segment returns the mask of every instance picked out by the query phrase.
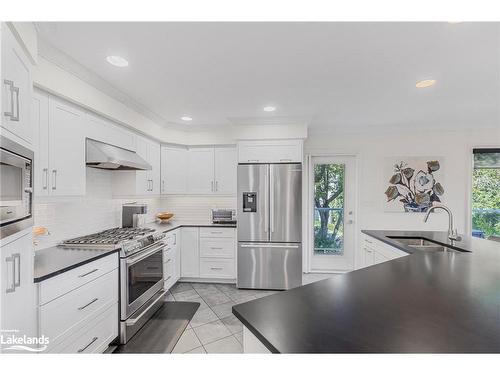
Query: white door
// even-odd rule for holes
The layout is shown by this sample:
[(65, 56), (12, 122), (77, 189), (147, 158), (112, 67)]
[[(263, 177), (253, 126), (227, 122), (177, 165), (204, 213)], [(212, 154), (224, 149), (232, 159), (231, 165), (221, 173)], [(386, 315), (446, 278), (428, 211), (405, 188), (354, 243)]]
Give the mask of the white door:
[(215, 184), (214, 191), (218, 194), (236, 194), (237, 176), (237, 153), (235, 148), (215, 148), (214, 153)]
[(188, 151), (188, 165), (187, 172), (188, 176), (187, 180), (189, 193), (200, 194), (211, 194), (214, 190), (215, 183), (214, 182), (214, 148), (193, 148)]
[(187, 155), (188, 151), (186, 149), (178, 148), (172, 148), (162, 147), (161, 168), (161, 194), (185, 194), (187, 191)]
[(2, 59), (1, 63), (2, 91), (0, 96), (2, 97), (2, 127), (3, 127), (22, 139), (27, 142), (32, 143), (33, 133), (30, 120), (32, 105), (32, 92), (31, 65), (23, 51), (7, 26), (3, 23), (2, 28), (2, 46), (1, 51)]
[(49, 194), (49, 135), (48, 102), (48, 95), (40, 92), (34, 92), (33, 101), (32, 122), (34, 130), (34, 140), (33, 144), (34, 148), (35, 156), (34, 184), (36, 196), (45, 196)]
[(148, 149), (148, 161), (151, 165), (153, 169), (149, 171), (150, 187), (150, 191), (149, 189), (150, 194), (160, 194), (160, 168), (161, 150), (160, 145), (154, 142), (150, 142)]
[(326, 272), (347, 271), (354, 269), (355, 240), (355, 227), (354, 222), (355, 218), (356, 192), (356, 156), (339, 156), (325, 157), (311, 157), (310, 166), (310, 204), (311, 226), (310, 230), (311, 236), (310, 257), (310, 271)]
[[(150, 179), (150, 175), (149, 171), (143, 171), (137, 170), (139, 171), (135, 171), (136, 177), (136, 195), (146, 195), (150, 193), (151, 184)], [(136, 142), (136, 153), (143, 159), (148, 162), (149, 154), (149, 145), (147, 140), (141, 137), (137, 137)]]
[(181, 277), (199, 277), (200, 270), (199, 265), (199, 228), (182, 228), (182, 237), (180, 255), (181, 253)]
[(33, 276), (33, 246), (31, 228), (21, 237), (7, 244), (2, 243), (1, 250), (1, 269), (0, 273), (1, 277), (0, 284), (1, 287), (0, 296), (1, 319), (0, 330), (18, 330), (17, 336), (20, 337), (24, 335), (33, 336), (36, 332), (35, 304)]
[(86, 185), (86, 174), (85, 157), (84, 112), (72, 105), (54, 97), (49, 96), (49, 187), (51, 195), (67, 196), (76, 195), (85, 195)]

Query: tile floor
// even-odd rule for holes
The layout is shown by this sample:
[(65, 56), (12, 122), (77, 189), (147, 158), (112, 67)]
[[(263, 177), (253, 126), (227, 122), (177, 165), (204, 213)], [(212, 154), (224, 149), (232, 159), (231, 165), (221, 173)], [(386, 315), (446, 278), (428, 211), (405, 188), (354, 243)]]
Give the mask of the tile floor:
[[(232, 306), (241, 303), (277, 293), (279, 291), (251, 290), (240, 290), (233, 284), (197, 283), (179, 282), (170, 289), (166, 299), (172, 301), (188, 301), (199, 302), (200, 306), (174, 348), (173, 353), (242, 353), (243, 331), (242, 323), (232, 314)], [(303, 285), (336, 276), (335, 274), (303, 274)]]
[(232, 313), (231, 309), (233, 305), (270, 295), (279, 292), (273, 291), (249, 290), (240, 290), (233, 284), (190, 283), (180, 282), (171, 288), (166, 300), (175, 301), (189, 301), (200, 302), (200, 306), (174, 348), (173, 353), (242, 353), (242, 332), (243, 328), (242, 324)]

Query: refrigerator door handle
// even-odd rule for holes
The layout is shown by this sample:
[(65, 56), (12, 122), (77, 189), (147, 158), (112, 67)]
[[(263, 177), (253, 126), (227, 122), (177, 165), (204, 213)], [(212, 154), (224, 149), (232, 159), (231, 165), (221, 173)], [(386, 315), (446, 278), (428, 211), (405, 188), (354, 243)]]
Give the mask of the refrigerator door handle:
[(265, 189), (267, 192), (264, 203), (265, 207), (264, 224), (264, 232), (267, 233), (269, 232), (269, 191), (270, 193), (269, 184), (269, 166), (267, 166), (268, 168), (267, 172), (265, 175)]
[(285, 245), (287, 244), (266, 244), (258, 243), (260, 244), (254, 243), (244, 243), (239, 245), (242, 248), (298, 248), (301, 246), (297, 244)]
[(274, 231), (274, 212), (275, 208), (274, 199), (274, 184), (273, 171), (274, 173), (272, 166), (270, 166), (269, 181), (269, 193), (270, 217), (270, 230), (272, 234)]

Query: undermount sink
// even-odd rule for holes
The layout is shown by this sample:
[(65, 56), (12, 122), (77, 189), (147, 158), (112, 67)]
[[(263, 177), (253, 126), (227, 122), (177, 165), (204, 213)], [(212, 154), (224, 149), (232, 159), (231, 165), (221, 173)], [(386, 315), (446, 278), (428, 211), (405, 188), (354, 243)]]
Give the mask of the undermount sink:
[(388, 237), (400, 243), (410, 247), (428, 252), (460, 252), (460, 250), (456, 250), (443, 245), (438, 244), (428, 240), (420, 238), (402, 237)]

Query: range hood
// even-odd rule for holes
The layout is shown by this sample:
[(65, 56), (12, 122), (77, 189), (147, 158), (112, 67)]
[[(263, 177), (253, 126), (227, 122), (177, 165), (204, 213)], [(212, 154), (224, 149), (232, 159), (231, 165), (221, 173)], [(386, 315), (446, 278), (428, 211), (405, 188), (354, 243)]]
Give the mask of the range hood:
[(95, 168), (113, 170), (152, 170), (151, 166), (135, 152), (105, 143), (90, 139), (86, 139), (86, 166)]

